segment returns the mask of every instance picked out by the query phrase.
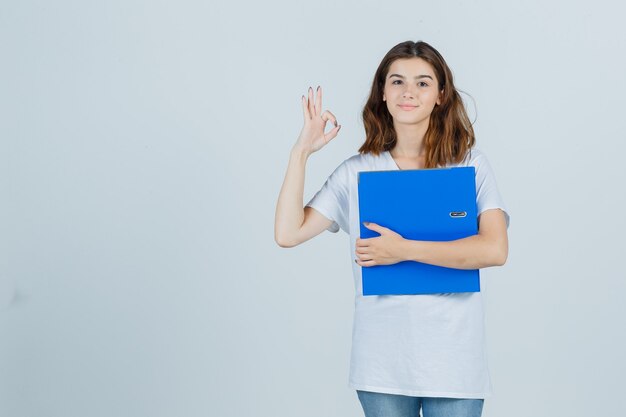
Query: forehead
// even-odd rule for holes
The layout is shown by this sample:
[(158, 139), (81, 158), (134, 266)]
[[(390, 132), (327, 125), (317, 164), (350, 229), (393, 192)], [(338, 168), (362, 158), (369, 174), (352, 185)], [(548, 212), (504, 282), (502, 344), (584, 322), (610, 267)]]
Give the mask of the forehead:
[(431, 65), (426, 61), (417, 57), (410, 58), (405, 58), (397, 59), (391, 63), (387, 76), (390, 74), (395, 73), (412, 78), (421, 74), (430, 75), (435, 79), (435, 73)]

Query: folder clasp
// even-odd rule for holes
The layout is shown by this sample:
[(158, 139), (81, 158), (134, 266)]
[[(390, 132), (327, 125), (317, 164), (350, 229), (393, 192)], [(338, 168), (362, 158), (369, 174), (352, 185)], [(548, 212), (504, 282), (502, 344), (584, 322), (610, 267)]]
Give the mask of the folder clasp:
[(452, 211), (454, 212), (450, 212), (450, 216), (454, 218), (460, 217), (461, 218), (468, 216), (466, 211)]

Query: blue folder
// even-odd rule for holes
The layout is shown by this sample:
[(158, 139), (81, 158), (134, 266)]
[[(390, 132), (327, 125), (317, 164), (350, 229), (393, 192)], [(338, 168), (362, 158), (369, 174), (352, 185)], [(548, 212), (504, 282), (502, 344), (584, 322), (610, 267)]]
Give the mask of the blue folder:
[[(380, 234), (364, 226), (362, 222), (372, 222), (391, 229), (407, 239), (431, 241), (450, 241), (478, 234), (475, 176), (475, 167), (460, 167), (406, 170), (368, 171), (358, 172), (358, 190), (360, 237), (364, 239), (380, 236)], [(362, 267), (363, 295), (395, 295), (470, 292), (480, 292), (479, 269), (472, 270), (449, 268), (412, 261), (404, 261), (394, 264)]]

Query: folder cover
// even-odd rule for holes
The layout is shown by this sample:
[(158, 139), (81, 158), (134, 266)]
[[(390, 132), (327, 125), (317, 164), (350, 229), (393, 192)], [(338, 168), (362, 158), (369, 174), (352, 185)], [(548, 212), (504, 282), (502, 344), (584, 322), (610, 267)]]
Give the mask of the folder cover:
[[(380, 234), (364, 226), (362, 222), (372, 222), (395, 231), (406, 239), (432, 241), (450, 241), (478, 234), (475, 176), (474, 166), (407, 170), (368, 171), (358, 172), (358, 190), (360, 237), (364, 239), (380, 236)], [(412, 261), (404, 261), (394, 264), (362, 267), (363, 295), (393, 295), (474, 292), (480, 291), (479, 269), (472, 270), (449, 268)]]

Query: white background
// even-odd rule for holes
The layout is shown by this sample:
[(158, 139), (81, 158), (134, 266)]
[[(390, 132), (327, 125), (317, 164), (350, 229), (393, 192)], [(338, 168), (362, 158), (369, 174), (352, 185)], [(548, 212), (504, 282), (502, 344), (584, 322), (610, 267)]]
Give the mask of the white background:
[(357, 152), (365, 137), (360, 116), (376, 69), (385, 53), (398, 42), (424, 40), (440, 51), (453, 71), (477, 135), (477, 145), (488, 157), (511, 215), (509, 259), (503, 267), (482, 269), (489, 357), (494, 396), (486, 400), (483, 417), (623, 415), (625, 289), (624, 254), (624, 112), (625, 80), (623, 9), (615, 2), (527, 1), (516, 4), (491, 1), (451, 2), (324, 2), (76, 1), (26, 1), (0, 5), (0, 189), (0, 415), (13, 417), (162, 416), (363, 416), (355, 393), (347, 386), (354, 291), (347, 235), (326, 232), (294, 249), (282, 249), (273, 241), (274, 213), (290, 150), (302, 127), (301, 94), (322, 84), (324, 109), (331, 110), (343, 126), (337, 138), (308, 161), (305, 188), (305, 203), (340, 162)]

